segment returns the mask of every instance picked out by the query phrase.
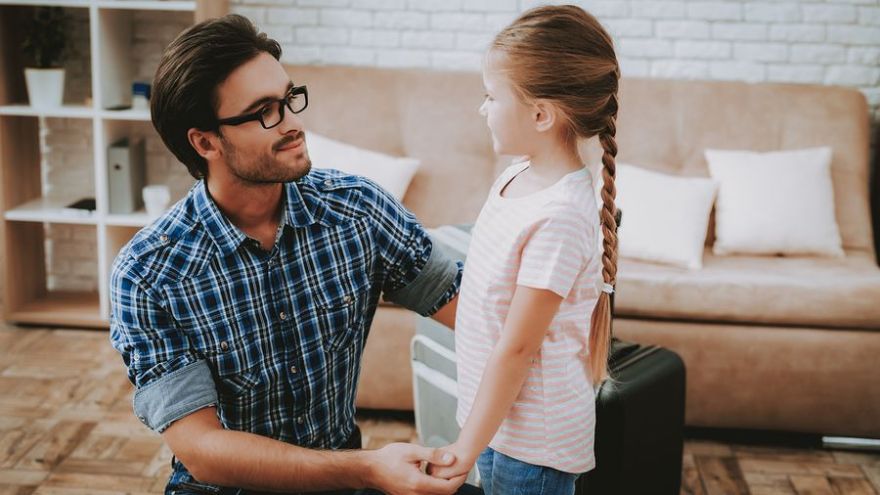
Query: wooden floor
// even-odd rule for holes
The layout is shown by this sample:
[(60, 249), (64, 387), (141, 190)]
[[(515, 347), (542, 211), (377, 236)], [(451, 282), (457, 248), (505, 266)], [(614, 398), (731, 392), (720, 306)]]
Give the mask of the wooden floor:
[[(159, 436), (146, 429), (131, 413), (131, 390), (121, 360), (109, 344), (106, 332), (5, 327), (0, 323), (0, 495), (49, 494), (67, 495), (160, 494), (169, 473), (170, 453)], [(841, 494), (880, 495), (880, 455), (752, 443), (699, 438), (690, 437), (685, 444), (682, 494), (796, 494), (800, 495)], [(359, 416), (366, 447), (375, 449), (389, 442), (416, 440), (411, 415), (373, 413)]]

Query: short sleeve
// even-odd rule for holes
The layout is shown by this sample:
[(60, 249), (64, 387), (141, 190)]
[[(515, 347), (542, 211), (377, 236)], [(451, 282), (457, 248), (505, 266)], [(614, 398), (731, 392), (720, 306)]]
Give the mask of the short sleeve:
[(463, 263), (452, 259), (441, 249), (436, 249), (428, 232), (405, 207), (374, 183), (365, 179), (367, 192), (366, 196), (370, 202), (370, 214), (373, 221), (373, 239), (380, 255), (383, 267), (384, 278), (382, 288), (386, 300), (399, 304), (424, 316), (432, 315), (456, 296), (460, 287), (463, 268)]
[(128, 372), (128, 378), (135, 387), (134, 406), (135, 413), (142, 422), (155, 431), (161, 432), (174, 421), (200, 409), (217, 403), (217, 394), (210, 369), (206, 362), (198, 359), (190, 347), (187, 338), (160, 304), (158, 296), (137, 275), (135, 261), (121, 253), (112, 270), (110, 287), (111, 311), (110, 342), (121, 355)]
[(586, 267), (591, 252), (595, 251), (593, 240), (595, 236), (590, 225), (585, 216), (573, 211), (560, 209), (551, 216), (535, 223), (527, 232), (527, 238), (523, 247), (517, 279), (517, 285), (540, 289), (550, 290), (564, 298), (568, 296), (577, 279)]

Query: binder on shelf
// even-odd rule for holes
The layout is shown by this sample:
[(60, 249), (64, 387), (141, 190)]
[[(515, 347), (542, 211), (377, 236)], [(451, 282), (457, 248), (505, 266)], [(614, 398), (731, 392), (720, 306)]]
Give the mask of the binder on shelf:
[(107, 155), (109, 210), (109, 214), (130, 214), (142, 208), (143, 204), (141, 192), (145, 182), (145, 159), (144, 140), (140, 139), (132, 143), (127, 137), (109, 146)]

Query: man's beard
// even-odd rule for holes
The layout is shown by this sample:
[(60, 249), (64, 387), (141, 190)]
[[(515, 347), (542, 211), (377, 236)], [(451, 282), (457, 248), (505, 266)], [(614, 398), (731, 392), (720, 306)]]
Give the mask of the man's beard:
[(311, 169), (311, 160), (307, 158), (302, 165), (295, 166), (278, 159), (274, 153), (279, 148), (283, 147), (304, 136), (302, 131), (292, 138), (286, 137), (278, 141), (272, 148), (272, 152), (264, 152), (250, 159), (244, 158), (236, 147), (223, 140), (224, 152), (227, 158), (227, 163), (232, 174), (243, 182), (263, 184), (291, 182), (307, 175)]

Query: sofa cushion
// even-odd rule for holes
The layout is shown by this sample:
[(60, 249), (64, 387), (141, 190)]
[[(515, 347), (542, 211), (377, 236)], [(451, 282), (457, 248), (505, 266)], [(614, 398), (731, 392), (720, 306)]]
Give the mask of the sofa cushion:
[(619, 316), (660, 318), (721, 322), (767, 323), (771, 324), (876, 329), (880, 328), (880, 271), (871, 254), (864, 251), (847, 251), (846, 258), (741, 256), (716, 256), (708, 248), (704, 254), (704, 269), (696, 271), (620, 258), (614, 313)]
[(335, 140), (314, 132), (309, 132), (307, 138), (309, 156), (315, 168), (327, 168), (336, 169), (346, 173), (366, 177), (372, 180), (399, 200), (403, 198), (415, 173), (419, 167), (419, 160), (411, 157), (397, 157), (365, 149)]
[[(621, 222), (618, 233), (619, 256), (694, 269), (701, 269), (709, 217), (717, 191), (717, 182), (711, 179), (696, 177), (681, 177), (670, 174), (656, 172), (632, 165), (618, 163), (616, 179), (617, 192), (616, 203), (626, 220)], [(597, 189), (597, 198), (601, 197)]]
[(835, 205), (830, 169), (832, 149), (828, 146), (796, 150), (761, 152), (721, 150), (705, 150), (711, 176), (719, 182), (719, 189), (716, 207), (716, 241), (713, 248), (714, 254), (810, 254), (839, 257), (844, 255), (834, 209)]

